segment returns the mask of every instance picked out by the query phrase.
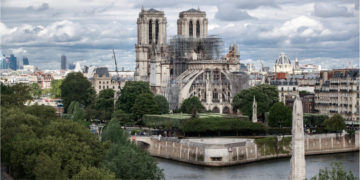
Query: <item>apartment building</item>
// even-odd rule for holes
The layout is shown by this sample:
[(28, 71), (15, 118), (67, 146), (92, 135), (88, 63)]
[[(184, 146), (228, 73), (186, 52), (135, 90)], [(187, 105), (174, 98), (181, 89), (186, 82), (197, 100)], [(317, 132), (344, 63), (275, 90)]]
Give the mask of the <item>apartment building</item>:
[(321, 114), (326, 114), (330, 116), (338, 113), (342, 115), (345, 120), (349, 123), (360, 120), (360, 116), (359, 112), (360, 110), (359, 102), (360, 98), (359, 91), (359, 69), (334, 69), (336, 70), (320, 71), (320, 77), (317, 81), (315, 87), (315, 111)]

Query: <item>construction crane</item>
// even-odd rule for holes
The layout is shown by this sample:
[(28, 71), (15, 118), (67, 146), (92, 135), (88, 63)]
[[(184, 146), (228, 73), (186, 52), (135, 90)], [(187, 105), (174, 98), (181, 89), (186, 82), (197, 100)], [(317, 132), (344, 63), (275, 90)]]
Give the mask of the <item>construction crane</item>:
[(115, 53), (113, 48), (113, 56), (115, 63), (115, 70), (117, 74), (118, 78), (120, 77), (118, 71), (116, 58)]

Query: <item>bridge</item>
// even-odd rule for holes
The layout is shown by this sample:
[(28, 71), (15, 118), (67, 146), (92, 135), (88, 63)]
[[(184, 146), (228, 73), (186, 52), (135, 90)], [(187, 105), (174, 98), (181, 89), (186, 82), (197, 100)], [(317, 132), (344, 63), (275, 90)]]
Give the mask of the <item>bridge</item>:
[(134, 142), (140, 146), (142, 150), (146, 150), (153, 146), (153, 141), (152, 141), (150, 136), (131, 136), (131, 141), (136, 141)]

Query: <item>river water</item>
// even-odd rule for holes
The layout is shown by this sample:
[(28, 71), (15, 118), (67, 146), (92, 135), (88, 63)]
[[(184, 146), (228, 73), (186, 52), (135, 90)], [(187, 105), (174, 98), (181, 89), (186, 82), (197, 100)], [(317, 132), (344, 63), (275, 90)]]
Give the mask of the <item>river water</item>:
[[(255, 180), (280, 180), (282, 179), (287, 180), (290, 172), (290, 158), (284, 158), (282, 159), (277, 159), (257, 162), (227, 167), (206, 167), (193, 165), (180, 162), (162, 159), (158, 159), (158, 166), (164, 170), (165, 178), (168, 179), (177, 179), (181, 180), (185, 179), (204, 180), (221, 180), (232, 179)], [(306, 156), (306, 175), (308, 179), (311, 177), (317, 175), (320, 168), (330, 167), (332, 162), (341, 162), (343, 165), (345, 170), (347, 171), (351, 170), (356, 177), (359, 177), (359, 152), (350, 152), (348, 153), (343, 153), (322, 155)]]

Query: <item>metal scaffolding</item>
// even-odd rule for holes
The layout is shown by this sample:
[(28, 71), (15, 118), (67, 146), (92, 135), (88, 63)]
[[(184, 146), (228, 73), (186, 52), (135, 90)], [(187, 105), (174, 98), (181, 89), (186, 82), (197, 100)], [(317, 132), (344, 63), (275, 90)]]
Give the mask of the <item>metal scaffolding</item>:
[(172, 72), (173, 77), (176, 77), (186, 70), (190, 61), (211, 60), (218, 60), (223, 56), (223, 52), (224, 44), (222, 39), (215, 35), (207, 36), (208, 37), (197, 38), (178, 36), (174, 36), (170, 39), (170, 43), (168, 47), (168, 51), (170, 63), (173, 65), (173, 74)]

